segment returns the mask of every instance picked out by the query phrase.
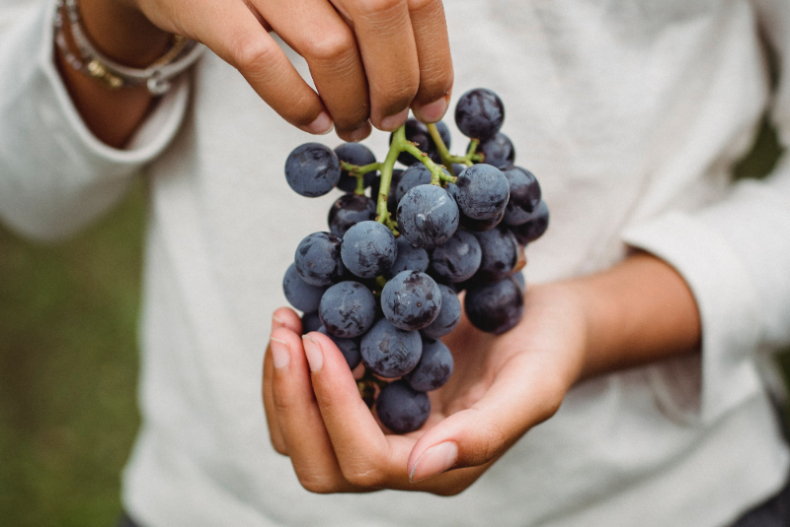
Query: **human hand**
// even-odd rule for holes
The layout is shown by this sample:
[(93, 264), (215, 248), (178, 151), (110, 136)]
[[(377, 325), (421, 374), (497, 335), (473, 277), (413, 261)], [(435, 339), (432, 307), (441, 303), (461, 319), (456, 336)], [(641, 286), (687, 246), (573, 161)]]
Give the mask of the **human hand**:
[[(122, 4), (140, 11), (158, 28), (203, 42), (223, 59), (238, 69), (260, 97), (288, 122), (310, 133), (326, 133), (334, 125), (340, 138), (350, 141), (360, 141), (370, 133), (370, 123), (383, 130), (392, 131), (405, 122), (410, 106), (420, 119), (430, 123), (439, 120), (446, 110), (453, 78), (449, 44), (441, 0), (224, 0), (124, 0)], [(268, 30), (272, 30), (307, 60), (318, 94), (305, 83), (271, 36)], [(119, 0), (88, 0), (104, 9)]]
[(498, 337), (475, 330), (466, 319), (444, 340), (454, 354), (455, 370), (446, 386), (430, 393), (432, 408), (430, 418), (420, 430), (404, 435), (387, 435), (359, 396), (355, 380), (342, 355), (329, 338), (317, 332), (301, 338), (301, 321), (291, 309), (281, 308), (275, 314), (272, 337), (264, 362), (263, 394), (271, 440), (277, 451), (290, 457), (302, 486), (314, 492), (362, 492), (386, 488), (426, 491), (442, 495), (454, 495), (466, 489), (530, 428), (553, 416), (566, 393), (582, 371), (587, 340), (587, 319), (576, 289), (561, 285), (535, 286), (526, 297), (525, 314), (517, 327)]

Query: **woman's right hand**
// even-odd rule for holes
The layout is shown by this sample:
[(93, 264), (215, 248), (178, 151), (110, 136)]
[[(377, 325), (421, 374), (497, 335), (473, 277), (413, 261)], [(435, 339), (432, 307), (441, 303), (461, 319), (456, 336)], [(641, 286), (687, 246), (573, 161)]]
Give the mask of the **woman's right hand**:
[[(203, 42), (219, 56), (238, 69), (260, 97), (288, 122), (310, 133), (327, 133), (333, 123), (341, 139), (358, 141), (368, 136), (371, 123), (379, 129), (392, 131), (405, 122), (410, 106), (421, 120), (434, 123), (445, 114), (453, 80), (453, 74), (442, 0), (123, 0), (131, 7), (139, 10), (158, 28)], [(272, 30), (307, 60), (318, 94), (304, 82), (268, 30)], [(83, 0), (84, 3), (114, 3), (119, 0)]]

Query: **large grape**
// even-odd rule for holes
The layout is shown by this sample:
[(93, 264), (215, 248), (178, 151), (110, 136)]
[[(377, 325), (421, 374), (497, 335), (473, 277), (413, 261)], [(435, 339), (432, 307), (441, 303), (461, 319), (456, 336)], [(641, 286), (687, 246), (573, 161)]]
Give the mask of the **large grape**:
[(549, 220), (549, 211), (546, 202), (541, 200), (538, 206), (533, 212), (528, 220), (521, 225), (510, 227), (518, 242), (525, 245), (534, 241), (541, 237), (548, 228)]
[(288, 302), (295, 308), (306, 313), (317, 311), (322, 297), (327, 287), (315, 287), (305, 282), (299, 275), (294, 264), (291, 264), (287, 270), (283, 280), (283, 288), (284, 294)]
[(324, 326), (317, 329), (317, 331), (329, 337), (339, 349), (343, 355), (350, 369), (354, 369), (361, 361), (361, 356), (359, 350), (359, 341), (355, 338), (340, 338), (328, 332)]
[(513, 144), (509, 138), (504, 133), (498, 133), (480, 144), (476, 152), (482, 153), (484, 157), (483, 163), (492, 165), (498, 168), (503, 169), (513, 164), (515, 157), (515, 149)]
[(414, 271), (403, 271), (387, 282), (382, 291), (381, 298), (381, 305), (383, 313), (387, 320), (399, 329), (414, 331), (425, 327), (435, 320), (441, 308), (442, 296), (440, 289), (434, 280), (425, 273)]
[(393, 265), (382, 274), (385, 278), (390, 279), (402, 271), (413, 271), (424, 272), (428, 269), (430, 262), (428, 252), (423, 248), (415, 247), (402, 236), (396, 238), (397, 252), (397, 257)]
[(404, 381), (397, 381), (389, 384), (383, 388), (376, 401), (376, 412), (382, 424), (395, 433), (403, 434), (418, 430), (427, 421), (431, 408), (430, 398), (423, 392), (419, 392), (413, 389)]
[(308, 197), (315, 197), (324, 195), (331, 191), (339, 181), (341, 173), (338, 157), (332, 150), (322, 144), (314, 143), (307, 143), (298, 147), (291, 152), (286, 160), (285, 169), (286, 180), (291, 188), (299, 194)]
[(495, 229), (474, 234), (480, 244), (481, 252), (481, 263), (477, 273), (475, 279), (487, 282), (498, 281), (508, 276), (514, 272), (519, 262), (520, 248), (515, 236), (509, 231), (502, 229)]
[(467, 289), (464, 304), (465, 310), (470, 321), (477, 328), (497, 335), (506, 332), (518, 323), (523, 313), (524, 305), (524, 300), (521, 288), (515, 279), (510, 277), (491, 284), (470, 284)]
[(364, 278), (374, 278), (380, 275), (394, 263), (397, 256), (397, 246), (392, 232), (384, 224), (373, 221), (364, 221), (351, 227), (344, 236), (341, 251), (342, 262), (348, 270), (355, 275)]
[(412, 244), (419, 247), (432, 248), (443, 244), (452, 237), (458, 227), (459, 217), (459, 209), (455, 202), (443, 188), (435, 185), (420, 185), (408, 191), (398, 205), (398, 223), (401, 234)]
[(478, 164), (467, 168), (456, 179), (455, 199), (461, 212), (472, 219), (485, 220), (495, 218), (504, 212), (509, 198), (509, 183), (502, 171), (492, 165)]
[(342, 264), (340, 256), (341, 240), (328, 232), (317, 232), (309, 235), (302, 240), (296, 250), (294, 263), (299, 276), (307, 283), (317, 287), (328, 286), (342, 274)]
[(385, 378), (394, 378), (403, 376), (413, 369), (419, 361), (422, 351), (422, 342), (419, 332), (398, 329), (385, 319), (380, 319), (361, 339), (360, 348), (363, 364), (374, 373)]
[(537, 178), (529, 171), (523, 168), (516, 166), (512, 166), (502, 171), (509, 181), (510, 197), (506, 209), (504, 220), (505, 224), (513, 226), (523, 224), (532, 219), (532, 214), (539, 205), (541, 198), (541, 190)]
[(342, 238), (350, 227), (360, 222), (374, 220), (376, 215), (376, 203), (371, 199), (363, 195), (346, 194), (337, 199), (330, 209), (328, 217), (328, 222), (331, 233), (337, 237)]
[(451, 287), (443, 284), (437, 284), (441, 292), (442, 304), (439, 313), (432, 323), (420, 331), (423, 336), (433, 339), (437, 339), (450, 333), (458, 324), (461, 318), (462, 311), (460, 301), (455, 290)]
[(334, 285), (325, 292), (321, 300), (319, 308), (319, 316), (323, 325), (330, 334), (343, 338), (353, 338), (361, 335), (368, 331), (375, 321), (377, 312), (376, 301), (370, 290), (362, 284), (352, 281), (345, 281)]
[(437, 389), (444, 385), (449, 379), (452, 373), (454, 364), (453, 357), (448, 347), (439, 340), (423, 339), (422, 346), (422, 356), (417, 366), (408, 374), (404, 378), (414, 390), (425, 392)]
[[(375, 156), (370, 149), (360, 143), (345, 143), (333, 149), (339, 160), (357, 166), (365, 166), (376, 162)], [(355, 192), (357, 185), (357, 178), (341, 168), (341, 175), (337, 184), (337, 188), (345, 192)], [(368, 188), (376, 177), (376, 171), (367, 172), (363, 177), (364, 187)]]
[(449, 240), (432, 251), (431, 260), (431, 271), (443, 281), (455, 283), (467, 280), (475, 274), (480, 266), (482, 255), (480, 245), (476, 237), (469, 232), (462, 230), (457, 230)]
[(482, 141), (494, 136), (500, 129), (504, 120), (504, 106), (501, 100), (493, 91), (479, 87), (463, 94), (456, 105), (455, 114), (455, 120), (459, 130), (468, 137), (478, 139)]

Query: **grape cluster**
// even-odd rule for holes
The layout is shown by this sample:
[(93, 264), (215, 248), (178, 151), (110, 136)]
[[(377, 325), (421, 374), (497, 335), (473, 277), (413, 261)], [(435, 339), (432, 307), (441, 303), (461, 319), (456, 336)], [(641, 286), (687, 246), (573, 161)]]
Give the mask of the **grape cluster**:
[[(513, 165), (516, 150), (508, 137), (500, 132), (505, 113), (501, 99), (489, 89), (474, 89), (463, 95), (456, 106), (455, 120), (459, 130), (471, 140), (463, 157), (449, 154), (450, 132), (444, 122), (426, 125), (412, 118), (390, 137), (390, 149), (384, 162), (378, 162), (370, 149), (358, 143), (345, 143), (334, 150), (317, 143), (303, 144), (290, 153), (285, 166), (286, 180), (294, 191), (309, 198), (323, 195), (335, 188), (347, 192), (335, 201), (328, 214), (328, 231), (312, 233), (300, 242), (282, 283), (285, 295), (292, 306), (303, 312), (303, 331), (321, 331), (339, 347), (351, 369), (364, 364), (364, 374), (358, 382), (361, 395), (387, 428), (398, 434), (420, 429), (431, 411), (427, 392), (445, 385), (453, 370), (453, 355), (439, 339), (452, 331), (460, 321), (462, 309), (458, 294), (465, 289), (464, 308), (471, 323), (481, 330), (499, 335), (514, 327), (522, 317), (526, 285), (521, 270), (526, 263), (524, 247), (541, 236), (548, 226), (549, 212), (536, 177), (526, 169)], [(404, 170), (394, 168), (395, 160), (407, 166)]]

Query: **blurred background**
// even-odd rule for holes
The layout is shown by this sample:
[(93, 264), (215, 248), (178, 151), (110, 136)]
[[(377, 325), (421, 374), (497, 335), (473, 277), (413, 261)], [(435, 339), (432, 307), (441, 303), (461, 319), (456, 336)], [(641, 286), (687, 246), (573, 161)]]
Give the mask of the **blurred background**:
[[(145, 221), (145, 181), (140, 179), (121, 206), (108, 217), (78, 237), (60, 246), (38, 246), (22, 239), (0, 226), (0, 524), (17, 527), (112, 527), (120, 512), (119, 475), (130, 451), (139, 422), (136, 401), (137, 354), (136, 329), (139, 303), (143, 236)], [(734, 178), (763, 177), (775, 164), (780, 152), (774, 131), (766, 124), (762, 128), (752, 151), (734, 168)], [(787, 379), (789, 361), (785, 352), (779, 356), (779, 383)]]

